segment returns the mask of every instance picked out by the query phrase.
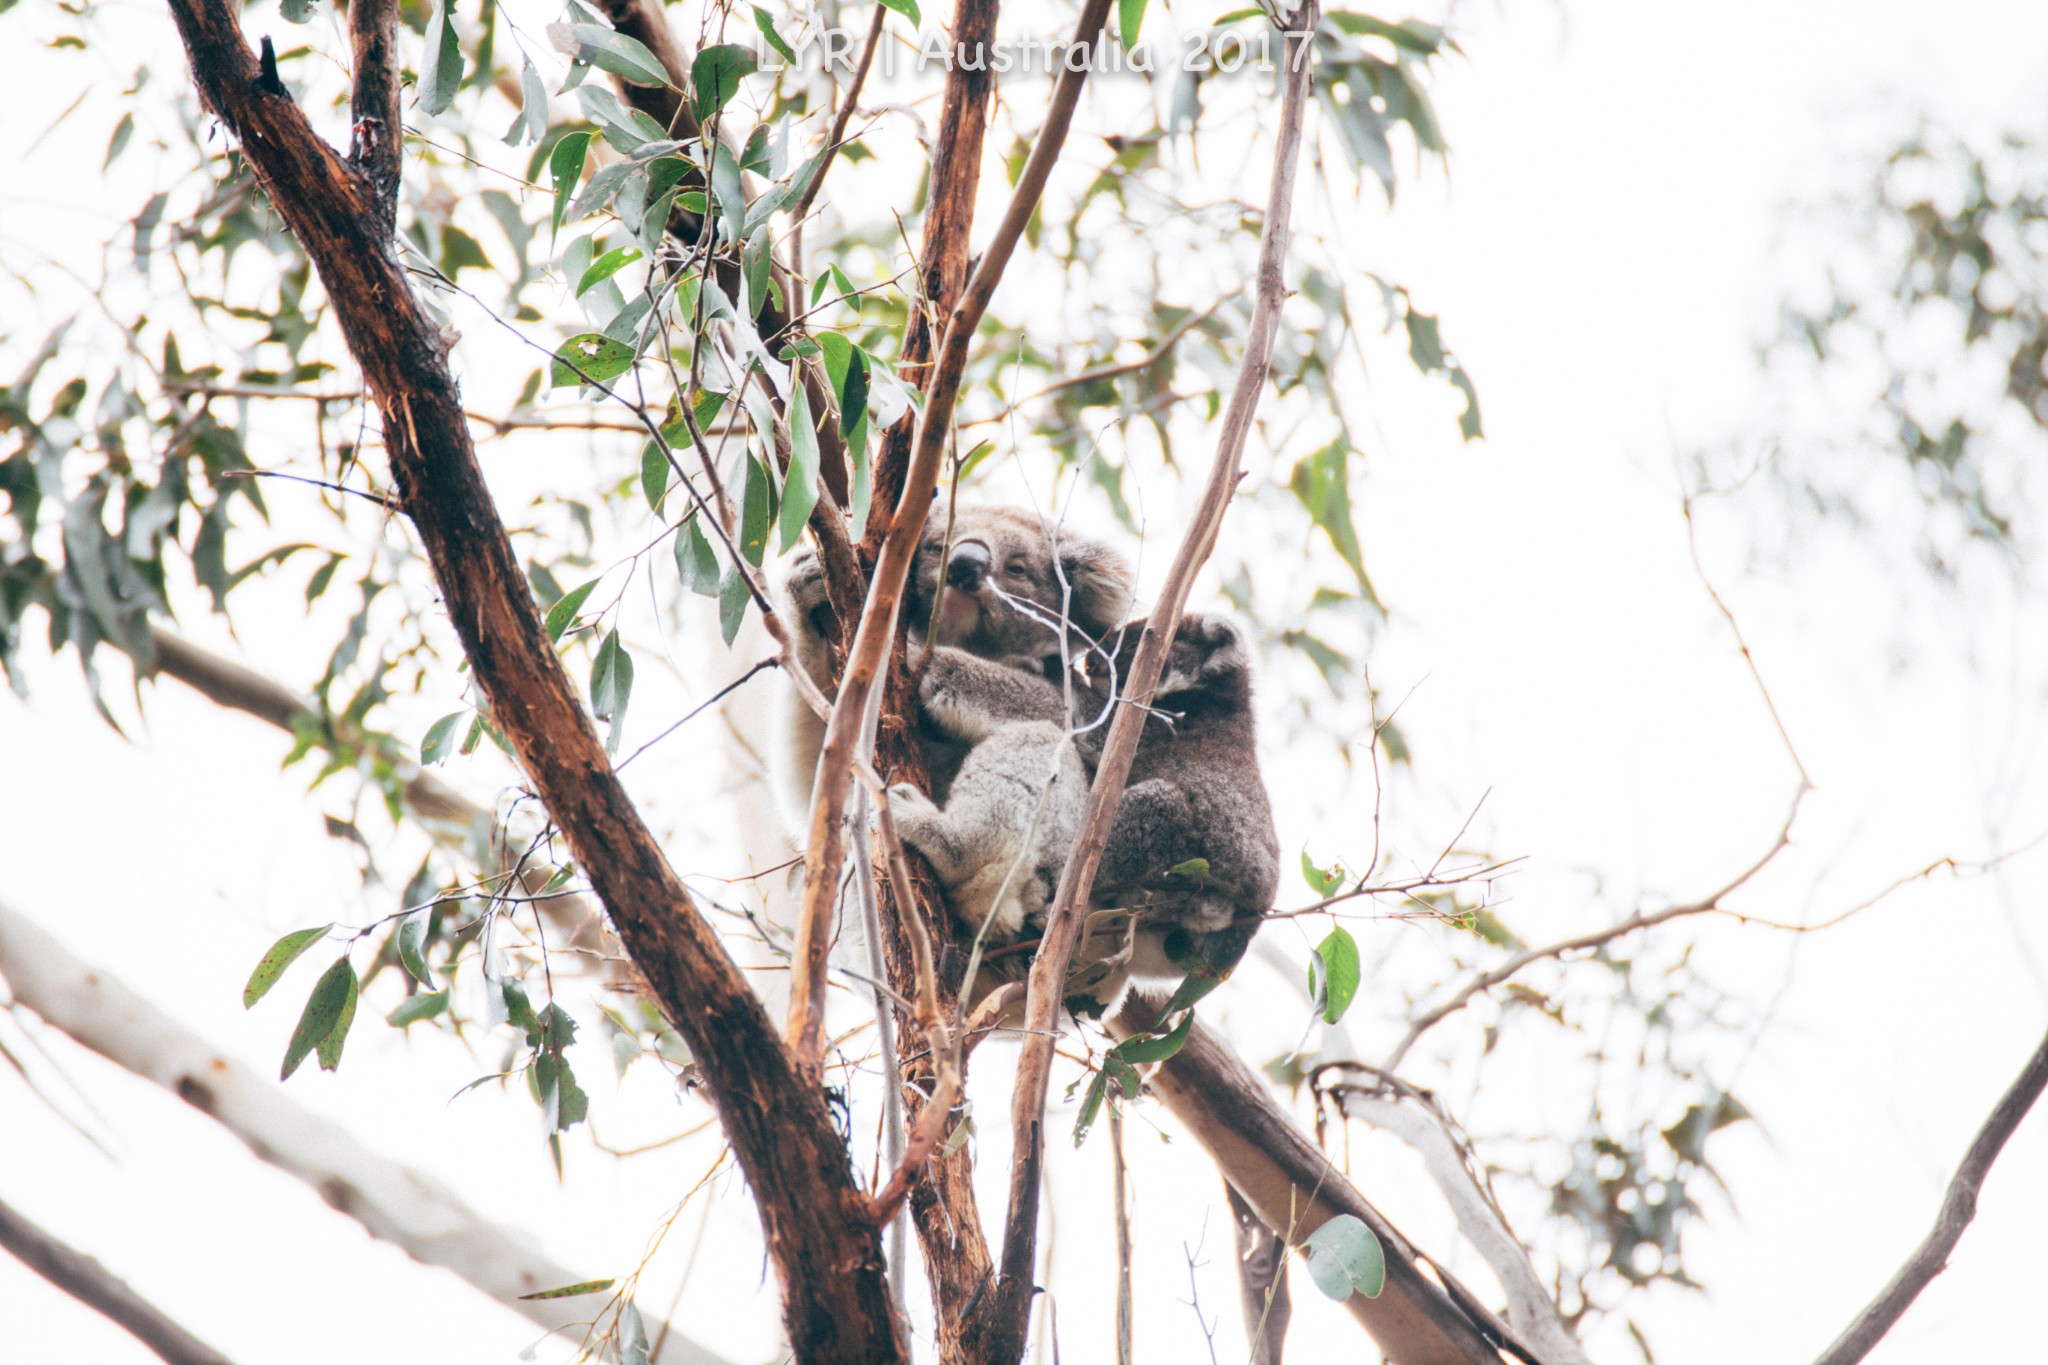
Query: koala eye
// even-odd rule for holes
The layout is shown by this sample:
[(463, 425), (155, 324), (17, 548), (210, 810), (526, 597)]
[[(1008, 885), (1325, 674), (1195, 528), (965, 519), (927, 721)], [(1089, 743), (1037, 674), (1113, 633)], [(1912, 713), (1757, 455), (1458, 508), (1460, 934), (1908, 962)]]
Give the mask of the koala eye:
[(1019, 578), (1028, 576), (1028, 564), (1022, 560), (1013, 560), (1005, 565), (1004, 572), (1008, 577)]

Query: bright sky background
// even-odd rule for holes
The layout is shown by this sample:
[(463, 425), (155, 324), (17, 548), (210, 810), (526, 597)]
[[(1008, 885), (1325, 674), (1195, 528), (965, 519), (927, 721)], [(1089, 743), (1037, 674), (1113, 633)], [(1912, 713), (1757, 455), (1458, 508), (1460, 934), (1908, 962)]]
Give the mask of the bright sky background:
[[(1489, 440), (1460, 448), (1440, 397), (1389, 374), (1379, 443), (1357, 495), (1369, 560), (1395, 619), (1371, 665), (1427, 765), (1414, 828), (1450, 830), (1483, 791), (1486, 845), (1530, 860), (1503, 912), (1532, 940), (1585, 924), (1583, 869), (1600, 869), (1613, 904), (1689, 898), (1724, 882), (1770, 844), (1793, 777), (1729, 635), (1693, 570), (1674, 494), (1673, 452), (1755, 439), (1768, 413), (1753, 354), (1783, 285), (1815, 262), (1781, 252), (1784, 205), (1832, 185), (1922, 108), (1972, 132), (2034, 117), (2048, 92), (2048, 8), (2031, 4), (1531, 2), (1466, 8), (1437, 98), (1454, 160), (1354, 233), (1375, 269), (1409, 284), (1480, 384)], [(1737, 1208), (1713, 1201), (1688, 1250), (1707, 1296), (1660, 1290), (1645, 1313), (1663, 1361), (1811, 1359), (1924, 1233), (1952, 1165), (2048, 1018), (2048, 852), (1973, 882), (1916, 885), (1838, 929), (1803, 940), (1726, 923), (1702, 929), (1700, 959), (1719, 982), (1777, 1019), (1762, 1048), (1717, 1059), (1758, 1120), (1719, 1137), (1713, 1154)], [(1736, 613), (1816, 785), (1794, 852), (1740, 903), (1774, 919), (1820, 919), (1943, 855), (1978, 859), (2048, 830), (2039, 723), (2048, 618), (2026, 587), (1985, 588), (1958, 602), (1915, 591), (1906, 541), (1859, 552), (1821, 538), (1790, 557), (1727, 507), (1702, 512), (1703, 562)], [(366, 914), (353, 857), (322, 831), (300, 772), (277, 775), (283, 740), (166, 684), (151, 698), (148, 734), (125, 744), (82, 701), (70, 659), (37, 663), (34, 707), (0, 698), (0, 896), (259, 1069), (271, 1068), (293, 1021), (289, 1007), (238, 1008), (247, 965), (282, 930)], [(186, 1107), (50, 1039), (118, 1142), (111, 1164), (0, 1074), (0, 1195), (105, 1262), (238, 1361), (506, 1360), (532, 1337), (523, 1323), (368, 1238)], [(339, 1076), (301, 1074), (290, 1093), (538, 1237), (560, 1259), (605, 1275), (634, 1259), (655, 1218), (716, 1155), (702, 1140), (624, 1167), (585, 1150), (556, 1187), (524, 1096), (446, 1096), (497, 1057), (360, 1025)], [(2037, 1114), (2008, 1148), (1956, 1259), (1873, 1361), (2016, 1359), (2028, 1341), (2048, 1177), (2048, 1121)], [(1140, 1230), (1140, 1358), (1204, 1359), (1181, 1246), (1194, 1247), (1202, 1312), (1220, 1318), (1219, 1359), (1241, 1350), (1217, 1180), (1190, 1142), (1157, 1143), (1149, 1109), (1131, 1125)], [(102, 188), (95, 169), (119, 108), (110, 86), (10, 173), (0, 235), (56, 252), (104, 237), (147, 193)], [(750, 1209), (737, 1197), (720, 1202), (677, 1320), (740, 1361), (766, 1358), (773, 1315)], [(1067, 1359), (1100, 1359), (1109, 1304), (1106, 1144), (1053, 1147), (1054, 1253), (1103, 1270), (1058, 1305)], [(149, 1359), (124, 1335), (0, 1257), (0, 1357), (124, 1362)], [(1397, 1223), (1437, 1249), (1444, 1219), (1400, 1152), (1360, 1140), (1353, 1176)], [(75, 95), (78, 68), (20, 55), (0, 102), (10, 159)], [(1335, 847), (1355, 835), (1362, 812), (1314, 807), (1267, 729), (1285, 846)], [(1294, 1360), (1356, 1351), (1356, 1331), (1298, 1275)], [(1242, 979), (1216, 1016), (1255, 1060), (1290, 1045), (1298, 1016), (1270, 1024)], [(628, 1146), (694, 1123), (643, 1070)], [(1514, 1128), (1514, 1105), (1544, 1105), (1540, 1076), (1465, 1111), (1475, 1132)], [(239, 648), (254, 661), (287, 657), (297, 622), (246, 620)], [(10, 51), (25, 52), (54, 26), (34, 2), (0, 20)], [(174, 41), (158, 7), (135, 4), (129, 42), (148, 51)], [(671, 1284), (698, 1226), (693, 1204), (664, 1252)], [(1587, 1342), (1604, 1362), (1635, 1358), (1612, 1331)], [(1368, 1056), (1393, 1042), (1360, 1024)]]

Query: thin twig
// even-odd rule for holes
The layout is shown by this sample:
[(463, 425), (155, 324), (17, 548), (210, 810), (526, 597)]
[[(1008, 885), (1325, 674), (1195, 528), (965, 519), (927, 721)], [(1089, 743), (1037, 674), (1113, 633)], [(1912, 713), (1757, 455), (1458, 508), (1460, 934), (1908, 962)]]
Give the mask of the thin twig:
[(1819, 1357), (1815, 1365), (1854, 1365), (1870, 1352), (1912, 1304), (1918, 1295), (1945, 1267), (1966, 1226), (1974, 1219), (1980, 1188), (1998, 1154), (2048, 1084), (2048, 1036), (2044, 1039), (1981, 1127), (1949, 1185), (1933, 1229), (1877, 1296)]
[(1029, 975), (1025, 1027), (1012, 1103), (1013, 1159), (994, 1332), (999, 1348), (991, 1358), (1012, 1359), (1021, 1351), (1028, 1314), (1037, 1229), (1044, 1115), (1052, 1054), (1050, 1032), (1085, 916), (1091, 888), (1164, 662), (1166, 648), (1185, 606), (1194, 575), (1208, 557), (1239, 479), (1245, 441), (1265, 383), (1286, 286), (1284, 263), (1310, 77), (1309, 48), (1320, 14), (1315, 0), (1307, 0), (1290, 23), (1273, 169), (1259, 251), (1251, 325), (1203, 495), (1172, 563), (1124, 684), (1124, 699), (1109, 729), (1079, 836), (1060, 879), (1040, 950)]

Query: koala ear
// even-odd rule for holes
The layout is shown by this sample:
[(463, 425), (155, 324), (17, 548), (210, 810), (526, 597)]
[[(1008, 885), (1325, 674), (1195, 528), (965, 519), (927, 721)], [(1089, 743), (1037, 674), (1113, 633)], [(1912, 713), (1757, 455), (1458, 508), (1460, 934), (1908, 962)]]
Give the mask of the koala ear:
[(1134, 588), (1131, 570), (1121, 554), (1104, 542), (1080, 537), (1062, 537), (1058, 547), (1060, 565), (1071, 594), (1071, 617), (1081, 629), (1098, 638), (1123, 623), (1131, 608)]
[(1198, 670), (1199, 676), (1207, 678), (1250, 667), (1250, 651), (1242, 631), (1234, 618), (1220, 613), (1191, 614), (1182, 624), (1181, 635), (1189, 637), (1191, 626), (1202, 647), (1202, 662)]

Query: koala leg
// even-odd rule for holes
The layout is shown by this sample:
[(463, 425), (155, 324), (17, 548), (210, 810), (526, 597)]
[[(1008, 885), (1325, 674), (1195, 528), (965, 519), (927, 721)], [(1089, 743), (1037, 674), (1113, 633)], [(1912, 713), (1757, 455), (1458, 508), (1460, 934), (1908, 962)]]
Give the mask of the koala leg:
[(1195, 813), (1180, 786), (1160, 778), (1131, 785), (1122, 795), (1095, 881), (1102, 892), (1139, 885), (1164, 874), (1201, 851), (1192, 846), (1192, 833), (1196, 827)]
[(940, 646), (932, 651), (919, 686), (925, 719), (943, 734), (972, 743), (986, 738), (1002, 727), (1021, 722), (1064, 723), (1067, 715), (1064, 694), (1045, 677), (1039, 660), (1025, 658), (997, 660), (976, 656), (956, 647)]

